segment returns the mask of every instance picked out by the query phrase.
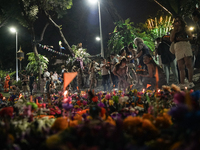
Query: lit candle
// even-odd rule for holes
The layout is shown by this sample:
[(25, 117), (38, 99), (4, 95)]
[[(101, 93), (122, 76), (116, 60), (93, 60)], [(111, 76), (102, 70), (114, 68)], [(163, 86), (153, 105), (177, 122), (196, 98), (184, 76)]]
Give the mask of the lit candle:
[(185, 91), (187, 91), (187, 89), (189, 88), (185, 87)]
[(64, 97), (68, 97), (68, 92), (67, 89), (64, 93)]
[(142, 93), (144, 94), (145, 93), (145, 89), (143, 89)]

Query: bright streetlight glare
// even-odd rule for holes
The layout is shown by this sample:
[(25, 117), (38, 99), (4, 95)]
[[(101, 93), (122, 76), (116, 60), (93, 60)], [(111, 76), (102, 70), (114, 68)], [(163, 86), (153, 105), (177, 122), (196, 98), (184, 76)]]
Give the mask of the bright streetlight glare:
[(95, 4), (99, 1), (97, 0), (88, 0), (90, 3)]
[(194, 30), (194, 27), (190, 27), (189, 30), (192, 31)]
[(102, 39), (100, 37), (96, 37), (96, 40), (99, 41)]
[(10, 27), (10, 31), (13, 33), (16, 33), (16, 29), (12, 27), (11, 29)]

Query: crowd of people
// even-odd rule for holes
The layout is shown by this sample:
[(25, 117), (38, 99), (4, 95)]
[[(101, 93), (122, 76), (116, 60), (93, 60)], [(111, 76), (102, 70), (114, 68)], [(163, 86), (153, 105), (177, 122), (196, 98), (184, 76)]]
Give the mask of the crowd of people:
[[(93, 60), (88, 64), (73, 66), (71, 70), (67, 70), (64, 65), (60, 67), (62, 70), (59, 76), (56, 71), (54, 72), (50, 72), (46, 69), (44, 72), (40, 85), (40, 89), (42, 93), (53, 94), (62, 88), (63, 78), (63, 74), (66, 72), (77, 72), (78, 74), (69, 86), (70, 89), (74, 91), (81, 89), (93, 89), (98, 86), (98, 80), (100, 75), (102, 78), (103, 91), (109, 91), (114, 88), (118, 88), (120, 90), (125, 90), (132, 87), (139, 88), (146, 88), (155, 89), (156, 85), (159, 89), (164, 85), (170, 85), (170, 72), (173, 72), (173, 83), (179, 85), (181, 89), (188, 88), (192, 88), (195, 86), (193, 80), (193, 74), (194, 68), (199, 69), (200, 67), (200, 29), (200, 14), (197, 10), (193, 12), (192, 17), (197, 26), (197, 38), (193, 37), (182, 17), (175, 17), (172, 30), (166, 35), (155, 40), (156, 46), (154, 57), (149, 49), (145, 44), (143, 40), (139, 37), (135, 38), (134, 43), (131, 43), (122, 49), (118, 54), (112, 53), (107, 59), (103, 58), (100, 59), (101, 63), (100, 64)], [(35, 82), (35, 78), (31, 72), (30, 76), (23, 75), (22, 80), (22, 89), (24, 94), (28, 93), (32, 95), (33, 91), (37, 91), (37, 86)], [(4, 87), (6, 93), (8, 92), (10, 76), (6, 76)], [(157, 54), (160, 59), (157, 64)], [(12, 89), (16, 90), (15, 85)]]
[[(159, 55), (160, 63), (156, 63), (157, 57), (152, 56), (150, 51), (141, 38), (136, 38), (134, 41), (135, 48), (132, 43), (122, 49), (119, 54), (111, 54), (108, 59), (102, 58), (100, 68), (103, 81), (104, 91), (108, 90), (113, 87), (118, 87), (118, 89), (126, 89), (131, 85), (138, 86), (142, 86), (143, 88), (150, 87), (146, 85), (151, 85), (152, 88), (155, 88), (156, 84), (160, 89), (162, 85), (170, 85), (170, 72), (174, 73), (173, 74), (173, 83), (179, 85), (180, 89), (189, 88), (193, 88), (195, 85), (193, 80), (193, 76), (194, 68), (198, 70), (200, 66), (200, 59), (199, 61), (200, 55), (199, 47), (200, 39), (200, 14), (197, 10), (192, 13), (193, 20), (197, 25), (197, 38), (192, 35), (183, 18), (179, 16), (175, 17), (172, 30), (166, 35), (162, 37), (156, 38), (156, 46), (155, 55)], [(89, 69), (90, 75), (90, 88), (94, 87), (95, 75), (95, 68), (94, 62), (92, 62)], [(139, 66), (144, 70), (142, 73), (140, 70), (138, 74), (137, 72)], [(158, 77), (156, 82), (156, 72)]]

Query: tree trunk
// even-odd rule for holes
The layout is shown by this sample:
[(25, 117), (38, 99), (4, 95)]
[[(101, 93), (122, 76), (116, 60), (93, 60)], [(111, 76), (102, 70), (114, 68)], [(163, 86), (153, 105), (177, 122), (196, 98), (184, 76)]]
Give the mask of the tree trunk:
[(113, 0), (109, 0), (105, 1), (104, 9), (105, 7), (107, 11), (111, 16), (111, 17), (113, 20), (113, 22), (124, 21), (120, 15), (118, 13), (115, 7), (114, 8)]
[(31, 28), (32, 33), (31, 31), (32, 35), (33, 44), (32, 42), (33, 46), (32, 44), (33, 50), (33, 51), (35, 55), (36, 60), (38, 61), (39, 68), (38, 72), (39, 70), (39, 78), (38, 76), (39, 82), (39, 89), (40, 91), (41, 77), (41, 73), (42, 75), (41, 70), (41, 65), (40, 60), (37, 49), (37, 44), (38, 44), (35, 39), (35, 34), (34, 27)]

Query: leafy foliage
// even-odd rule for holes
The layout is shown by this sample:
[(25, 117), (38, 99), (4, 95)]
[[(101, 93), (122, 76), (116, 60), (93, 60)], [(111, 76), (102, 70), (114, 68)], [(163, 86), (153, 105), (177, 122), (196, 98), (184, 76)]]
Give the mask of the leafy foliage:
[(78, 64), (80, 64), (78, 60), (82, 60), (84, 64), (88, 64), (90, 61), (89, 56), (91, 55), (85, 51), (87, 51), (87, 49), (82, 48), (82, 44), (81, 46), (79, 46), (81, 43), (77, 45), (72, 45), (72, 49), (75, 55), (74, 57), (70, 57), (67, 62), (67, 68), (70, 68), (78, 62)]
[(8, 73), (8, 72), (9, 71), (0, 70), (0, 77), (2, 81), (3, 81), (6, 76), (6, 73), (10, 74), (8, 75), (11, 77), (16, 74), (16, 71)]
[[(29, 62), (26, 67), (26, 70), (34, 73), (38, 73), (39, 71), (40, 66), (39, 65), (38, 60), (37, 62), (36, 57), (34, 53), (32, 52), (31, 52), (27, 54), (28, 56), (28, 60)], [(43, 72), (45, 68), (46, 70), (47, 66), (47, 65), (49, 61), (48, 58), (47, 58), (44, 56), (40, 54), (38, 54), (39, 58), (40, 58), (41, 70)]]
[(116, 25), (116, 26), (111, 36), (109, 41), (108, 42), (108, 47), (111, 52), (118, 53), (123, 47), (128, 45), (129, 43), (133, 43), (134, 39), (137, 37), (139, 37), (143, 39), (145, 44), (153, 51), (154, 49), (154, 39), (146, 32), (140, 29), (141, 28), (134, 27), (134, 23), (129, 21), (131, 20), (129, 19), (128, 19), (124, 21), (126, 22), (120, 21), (115, 23)]

